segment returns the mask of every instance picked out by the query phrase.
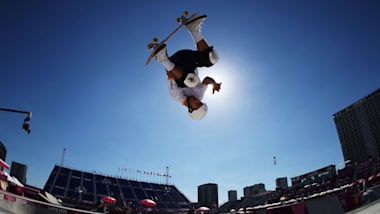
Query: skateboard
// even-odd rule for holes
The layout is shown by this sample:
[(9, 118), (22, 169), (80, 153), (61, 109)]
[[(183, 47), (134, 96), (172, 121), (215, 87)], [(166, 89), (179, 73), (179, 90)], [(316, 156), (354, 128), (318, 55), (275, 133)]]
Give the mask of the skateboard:
[(186, 17), (189, 15), (187, 11), (184, 11), (181, 17), (179, 17), (176, 19), (177, 23), (180, 23), (180, 25), (170, 34), (164, 39), (160, 42), (157, 41), (159, 40), (155, 37), (153, 38), (151, 43), (148, 44), (148, 49), (153, 49), (146, 62), (146, 65), (148, 65), (155, 55), (158, 49), (167, 41), (176, 33), (185, 25), (196, 17), (198, 17), (198, 13), (195, 13), (188, 18)]

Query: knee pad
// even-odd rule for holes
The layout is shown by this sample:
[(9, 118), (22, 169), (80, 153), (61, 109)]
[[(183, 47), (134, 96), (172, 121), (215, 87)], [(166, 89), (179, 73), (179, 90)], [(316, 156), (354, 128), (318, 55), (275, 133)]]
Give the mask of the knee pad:
[(187, 87), (192, 88), (196, 86), (196, 85), (200, 83), (200, 79), (199, 78), (196, 74), (192, 73), (188, 73), (184, 81), (184, 83)]
[(209, 53), (209, 58), (210, 62), (214, 65), (215, 64), (219, 61), (219, 57), (217, 53), (213, 48)]
[(200, 53), (200, 60), (199, 67), (204, 67), (202, 66), (209, 67), (210, 67), (218, 62), (219, 58), (218, 54), (216, 52), (213, 48), (213, 46), (212, 46), (207, 49), (201, 52)]

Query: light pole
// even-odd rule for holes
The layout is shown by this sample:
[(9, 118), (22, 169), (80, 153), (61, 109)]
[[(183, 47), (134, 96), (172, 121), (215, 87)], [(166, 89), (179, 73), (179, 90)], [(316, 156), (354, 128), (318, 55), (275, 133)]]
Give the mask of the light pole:
[(77, 187), (75, 187), (75, 191), (78, 192), (78, 198), (76, 203), (76, 207), (79, 208), (80, 204), (79, 206), (79, 203), (82, 199), (82, 193), (86, 194), (87, 192), (87, 190), (84, 186), (80, 185)]
[(30, 127), (30, 120), (32, 116), (32, 112), (26, 111), (17, 110), (4, 108), (0, 108), (1, 111), (6, 111), (10, 112), (19, 113), (27, 114), (27, 116), (24, 120), (22, 127), (28, 134), (31, 132)]

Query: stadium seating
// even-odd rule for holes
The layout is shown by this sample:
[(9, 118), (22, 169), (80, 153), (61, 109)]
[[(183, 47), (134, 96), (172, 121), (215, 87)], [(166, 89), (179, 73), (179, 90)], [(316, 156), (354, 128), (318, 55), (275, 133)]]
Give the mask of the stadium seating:
[(153, 183), (132, 180), (119, 177), (106, 176), (104, 175), (72, 169), (55, 165), (48, 178), (43, 190), (52, 194), (56, 197), (62, 200), (63, 205), (74, 206), (91, 209), (103, 196), (111, 196), (118, 200), (117, 204), (126, 206), (124, 205), (131, 203), (137, 207), (143, 207), (139, 203), (140, 200), (147, 199), (153, 200), (158, 204), (151, 209), (163, 212), (168, 211), (172, 212), (189, 209), (190, 201), (173, 185)]

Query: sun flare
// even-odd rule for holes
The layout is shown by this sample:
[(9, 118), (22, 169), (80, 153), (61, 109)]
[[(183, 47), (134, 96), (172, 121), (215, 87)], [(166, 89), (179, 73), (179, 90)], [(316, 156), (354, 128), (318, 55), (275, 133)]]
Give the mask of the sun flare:
[(236, 99), (232, 96), (238, 94), (238, 86), (237, 82), (239, 77), (236, 74), (232, 67), (225, 63), (219, 61), (219, 63), (209, 68), (200, 70), (200, 77), (211, 76), (216, 82), (221, 83), (221, 88), (219, 92), (212, 93), (212, 86), (209, 86), (206, 92), (204, 97), (204, 101), (215, 107), (218, 106), (218, 109), (223, 109), (222, 106), (228, 105), (232, 101)]

